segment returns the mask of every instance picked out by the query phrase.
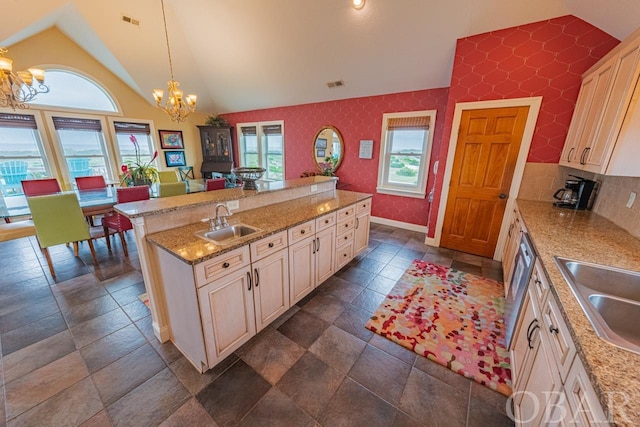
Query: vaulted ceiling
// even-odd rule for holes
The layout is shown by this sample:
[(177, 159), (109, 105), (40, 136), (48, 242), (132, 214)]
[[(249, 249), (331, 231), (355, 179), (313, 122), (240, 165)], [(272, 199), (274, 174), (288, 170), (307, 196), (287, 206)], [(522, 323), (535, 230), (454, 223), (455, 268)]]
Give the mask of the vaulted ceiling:
[[(449, 86), (456, 39), (480, 33), (570, 14), (575, 15), (622, 40), (639, 26), (640, 2), (635, 0), (449, 0), (445, 2), (430, 0), (368, 0), (363, 10), (354, 10), (350, 0), (165, 0), (168, 29), (175, 75), (185, 92), (198, 94), (200, 112), (230, 112)], [(0, 46), (10, 46), (52, 26), (57, 27), (149, 102), (153, 88), (165, 88), (169, 73), (160, 0), (31, 0), (26, 7), (22, 0), (2, 0), (4, 20), (0, 32)], [(329, 89), (325, 83), (343, 79), (345, 86)], [(139, 27), (122, 21), (123, 15), (139, 20)], [(38, 64), (19, 64), (22, 68)]]

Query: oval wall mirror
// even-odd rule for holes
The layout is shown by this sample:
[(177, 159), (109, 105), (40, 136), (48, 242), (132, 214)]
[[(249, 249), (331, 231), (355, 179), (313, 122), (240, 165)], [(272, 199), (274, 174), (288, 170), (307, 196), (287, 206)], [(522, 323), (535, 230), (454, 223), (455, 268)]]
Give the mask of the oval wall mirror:
[(313, 157), (316, 165), (323, 175), (332, 176), (341, 164), (344, 154), (344, 144), (343, 139), (339, 131), (334, 126), (323, 126), (316, 135), (313, 142)]

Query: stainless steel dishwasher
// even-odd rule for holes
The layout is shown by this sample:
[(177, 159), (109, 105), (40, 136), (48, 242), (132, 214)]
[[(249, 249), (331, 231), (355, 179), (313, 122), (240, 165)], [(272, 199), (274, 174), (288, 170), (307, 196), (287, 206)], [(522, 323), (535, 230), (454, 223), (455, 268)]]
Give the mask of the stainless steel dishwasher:
[(530, 239), (527, 233), (523, 233), (519, 249), (516, 256), (510, 288), (507, 294), (505, 302), (505, 310), (506, 342), (507, 348), (511, 348), (512, 339), (519, 314), (523, 304), (525, 297), (530, 277), (533, 270), (536, 257), (536, 254)]

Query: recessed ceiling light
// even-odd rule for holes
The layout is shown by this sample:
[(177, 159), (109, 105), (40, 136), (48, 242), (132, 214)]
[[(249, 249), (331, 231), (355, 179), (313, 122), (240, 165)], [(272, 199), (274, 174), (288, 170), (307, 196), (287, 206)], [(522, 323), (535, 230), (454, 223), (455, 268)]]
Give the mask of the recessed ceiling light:
[(363, 8), (365, 4), (365, 0), (353, 0), (353, 7), (358, 10), (362, 9)]

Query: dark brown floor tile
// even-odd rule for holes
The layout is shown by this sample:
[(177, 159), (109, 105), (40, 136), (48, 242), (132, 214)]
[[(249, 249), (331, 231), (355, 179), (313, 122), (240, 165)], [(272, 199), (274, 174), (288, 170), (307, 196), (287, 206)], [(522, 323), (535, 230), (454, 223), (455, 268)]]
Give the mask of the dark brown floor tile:
[(57, 313), (39, 320), (8, 332), (2, 333), (1, 337), (2, 345), (2, 351), (5, 356), (39, 341), (54, 335), (67, 329), (67, 326), (61, 314)]
[(157, 425), (181, 407), (191, 396), (169, 369), (166, 368), (107, 408), (110, 416), (115, 426), (129, 426), (133, 427)]
[(143, 283), (143, 277), (141, 271), (133, 271), (122, 275), (106, 280), (101, 283), (110, 293), (118, 291), (139, 283)]
[(305, 348), (309, 348), (330, 324), (303, 310), (300, 310), (281, 326), (277, 330), (294, 342)]
[(481, 276), (482, 272), (482, 268), (481, 267), (470, 264), (463, 262), (454, 260), (451, 264), (451, 268), (468, 273)]
[(136, 300), (128, 304), (122, 306), (122, 308), (129, 317), (134, 322), (143, 318), (150, 315), (151, 313), (149, 308), (137, 298)]
[(342, 312), (348, 304), (340, 299), (324, 293), (319, 294), (303, 306), (302, 310), (308, 312), (329, 323), (333, 322)]
[(62, 311), (62, 313), (66, 320), (69, 327), (73, 327), (113, 310), (117, 308), (118, 304), (113, 299), (110, 295), (106, 294), (102, 296), (82, 304), (72, 306)]
[(80, 427), (113, 427), (110, 416), (106, 410), (102, 410), (84, 423), (80, 424)]
[(160, 343), (157, 339), (154, 338), (151, 340), (151, 344), (154, 349), (160, 356), (164, 360), (167, 365), (169, 365), (184, 356), (182, 354), (175, 346), (170, 340), (164, 343)]
[(76, 349), (70, 331), (66, 330), (14, 352), (2, 358), (2, 364), (4, 375), (4, 381), (8, 383), (18, 379), (23, 376), (52, 362), (75, 351)]
[(269, 325), (270, 328), (276, 329), (278, 328), (288, 320), (297, 312), (302, 308), (298, 307), (300, 306), (294, 305), (285, 312)]
[(149, 342), (157, 341), (157, 340), (154, 334), (151, 315), (141, 319), (135, 322), (136, 326)]
[(8, 427), (19, 426), (68, 426), (79, 425), (88, 420), (99, 412), (104, 408), (99, 396), (90, 378), (85, 378), (53, 397), (47, 400), (22, 414), (8, 423)]
[[(396, 255), (393, 259), (389, 261), (388, 265), (406, 270), (411, 264), (414, 259), (415, 258), (407, 258)], [(416, 259), (421, 259), (423, 255), (421, 255)]]
[[(400, 403), (399, 408), (418, 420), (431, 420), (432, 424), (440, 426), (465, 426), (469, 395), (460, 391), (417, 369), (413, 368), (410, 374)], [(424, 396), (430, 396), (426, 400)]]
[(366, 345), (364, 341), (333, 325), (331, 325), (309, 349), (313, 353), (325, 362), (334, 368), (345, 374), (349, 371)]
[(506, 406), (510, 404), (507, 397), (491, 389), (476, 382), (471, 382), (471, 400), (479, 400), (483, 402), (488, 406), (504, 414), (514, 413), (511, 409)]
[(391, 253), (383, 251), (378, 250), (379, 244), (377, 247), (367, 254), (367, 258), (376, 260), (380, 262), (387, 263), (395, 256), (395, 253)]
[(413, 250), (424, 253), (428, 251), (431, 247), (425, 244), (424, 241), (424, 235), (421, 236), (423, 237), (415, 238), (411, 238), (404, 246), (404, 248)]
[(362, 270), (368, 271), (372, 274), (377, 274), (385, 267), (386, 263), (375, 259), (366, 257), (357, 263), (356, 267)]
[(503, 275), (502, 268), (493, 268), (485, 267), (483, 266), (481, 270), (482, 274), (481, 275), (486, 278), (494, 280), (499, 282), (503, 282), (504, 280)]
[(137, 300), (140, 295), (146, 292), (145, 288), (144, 283), (138, 283), (133, 285), (126, 288), (115, 291), (110, 291), (111, 294), (116, 301), (122, 306)]
[(93, 374), (92, 377), (95, 384), (102, 399), (106, 406), (111, 404), (155, 375), (167, 366), (148, 343), (140, 348), (117, 360), (111, 364)]
[(324, 407), (329, 401), (344, 379), (344, 375), (332, 368), (314, 355), (307, 351), (298, 361), (285, 375), (277, 385), (277, 388), (292, 399), (297, 405), (316, 419), (320, 416)]
[(411, 249), (407, 247), (403, 247), (396, 255), (396, 257), (399, 257), (405, 259), (409, 259), (412, 261), (416, 259), (421, 260), (425, 253), (425, 251), (415, 250)]
[(373, 313), (376, 311), (380, 304), (385, 300), (386, 294), (379, 293), (373, 290), (366, 288), (355, 298), (352, 304), (368, 312)]
[(134, 325), (129, 325), (84, 347), (80, 351), (90, 372), (93, 373), (101, 369), (129, 353), (145, 344), (146, 340)]
[(176, 376), (192, 395), (195, 395), (217, 378), (227, 369), (240, 359), (234, 354), (233, 354), (220, 362), (213, 368), (201, 374), (185, 357), (181, 357), (171, 364), (170, 367)]
[(370, 272), (358, 268), (354, 266), (342, 272), (339, 277), (351, 283), (365, 288), (373, 276)]
[(11, 419), (19, 415), (41, 403), (84, 378), (88, 377), (89, 373), (78, 351), (65, 356), (5, 385), (7, 418)]
[(472, 398), (470, 402), (467, 426), (470, 427), (482, 427), (486, 426), (499, 427), (512, 427), (516, 424), (509, 417), (493, 408), (481, 400)]
[(70, 329), (77, 347), (79, 349), (122, 328), (132, 323), (124, 313), (118, 308), (75, 326)]
[(483, 257), (475, 255), (462, 252), (456, 251), (453, 258), (454, 261), (458, 261), (463, 263), (470, 264), (475, 266), (482, 267), (483, 263)]
[(412, 366), (417, 358), (417, 354), (414, 352), (392, 341), (377, 334), (373, 334), (368, 343), (378, 348)]
[[(423, 427), (425, 424), (424, 424), (410, 417), (410, 416), (399, 410), (398, 410), (395, 417), (392, 427)], [(429, 420), (425, 420), (426, 423), (429, 423)], [(431, 424), (426, 424), (427, 425), (433, 425)]]
[(374, 333), (367, 329), (366, 330), (365, 325), (368, 321), (372, 313), (366, 311), (350, 304), (336, 320), (333, 324), (355, 336), (365, 341), (369, 340)]
[(7, 273), (0, 276), (0, 287), (20, 283), (27, 281), (33, 281), (39, 283), (43, 281), (49, 283), (43, 271), (41, 266), (35, 266), (29, 269), (17, 272), (12, 271), (4, 272), (2, 273)]
[(388, 265), (380, 271), (379, 275), (387, 278), (393, 280), (398, 280), (402, 277), (406, 270), (406, 268), (404, 267), (397, 267), (392, 265)]
[(414, 367), (443, 382), (446, 383), (464, 393), (469, 393), (469, 389), (473, 381), (425, 357), (418, 355), (415, 360)]
[(390, 279), (382, 276), (378, 275), (371, 280), (367, 286), (367, 290), (368, 289), (375, 291), (384, 295), (387, 295), (395, 285), (398, 281)]
[(359, 293), (362, 292), (363, 288), (357, 285), (355, 285), (337, 276), (333, 276), (326, 281), (327, 285), (323, 291), (325, 294), (330, 295), (348, 303), (352, 302)]
[(216, 427), (217, 425), (210, 416), (198, 402), (195, 398), (191, 398), (159, 425), (159, 427)]
[(320, 421), (322, 425), (331, 426), (387, 426), (391, 425), (395, 417), (396, 409), (351, 379), (346, 378), (341, 385), (328, 404)]
[(388, 253), (395, 255), (401, 250), (404, 244), (409, 239), (407, 238), (393, 239), (394, 242), (398, 242), (403, 241), (403, 244), (388, 243), (392, 239), (393, 233), (392, 233), (385, 243), (384, 242), (377, 246), (375, 250)]
[(408, 377), (411, 370), (411, 366), (375, 347), (368, 344), (348, 374), (349, 376), (365, 387), (392, 404), (396, 406), (401, 397)]
[(68, 309), (74, 306), (80, 305), (91, 301), (97, 298), (107, 295), (106, 290), (101, 286), (94, 283), (87, 283), (85, 287), (72, 290), (62, 293), (58, 292), (55, 288), (53, 288), (56, 299), (62, 310)]
[[(0, 317), (0, 333), (5, 333), (59, 312), (59, 308), (53, 296), (49, 295), (48, 297), (33, 301), (25, 306), (14, 306), (15, 310), (1, 316)], [(3, 301), (1, 305), (10, 305), (11, 301)]]
[(214, 381), (197, 394), (196, 398), (219, 426), (236, 425), (269, 390), (272, 386), (241, 359), (232, 366)]
[(301, 308), (314, 298), (319, 294), (320, 294), (320, 289), (316, 288), (295, 304)]
[(289, 339), (277, 330), (269, 328), (259, 341), (245, 354), (241, 358), (265, 379), (272, 384), (276, 384), (287, 371), (305, 353), (305, 349)]
[(122, 258), (117, 258), (110, 260), (110, 262), (99, 261), (99, 263), (94, 269), (94, 273), (99, 280), (103, 281), (117, 277), (123, 274), (129, 273), (135, 271), (134, 267), (132, 267), (126, 259)]
[[(38, 279), (28, 280), (15, 286), (9, 285), (0, 287), (3, 295), (0, 301), (0, 316), (4, 316), (26, 309), (36, 303), (50, 301), (53, 297), (50, 287), (47, 283), (43, 283)], [(21, 284), (26, 284), (26, 287), (22, 288)], [(33, 286), (28, 285), (33, 283)]]
[(299, 408), (291, 399), (275, 388), (272, 388), (248, 414), (238, 426), (252, 427), (257, 426), (288, 426), (311, 427), (315, 425), (315, 420)]

